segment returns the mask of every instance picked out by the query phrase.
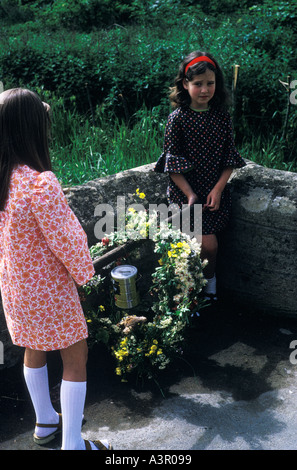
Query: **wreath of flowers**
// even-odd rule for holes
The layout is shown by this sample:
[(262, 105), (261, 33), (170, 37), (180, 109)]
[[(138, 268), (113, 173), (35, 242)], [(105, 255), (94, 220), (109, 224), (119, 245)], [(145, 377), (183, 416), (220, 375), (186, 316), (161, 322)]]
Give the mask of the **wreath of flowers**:
[[(154, 251), (157, 255), (157, 262), (151, 277), (152, 282), (149, 290), (150, 306), (142, 302), (131, 310), (121, 310), (115, 304), (114, 294), (110, 276), (95, 275), (83, 288), (85, 299), (83, 305), (89, 328), (89, 335), (91, 343), (103, 342), (108, 346), (116, 362), (115, 371), (122, 381), (127, 381), (128, 376), (135, 372), (138, 377), (155, 378), (160, 370), (164, 370), (172, 360), (182, 354), (186, 330), (192, 322), (193, 317), (203, 305), (200, 294), (206, 282), (202, 273), (207, 261), (202, 262), (200, 257), (201, 245), (194, 239), (165, 223), (161, 222), (153, 237)], [(94, 260), (111, 249), (124, 244), (129, 240), (132, 233), (134, 239), (148, 238), (151, 218), (146, 211), (137, 211), (131, 208), (126, 217), (124, 229), (107, 235), (98, 243), (90, 248), (91, 257)], [(145, 199), (145, 194), (136, 189), (136, 198)], [(127, 260), (122, 259), (116, 263), (127, 264)], [(93, 298), (93, 302), (87, 302)]]

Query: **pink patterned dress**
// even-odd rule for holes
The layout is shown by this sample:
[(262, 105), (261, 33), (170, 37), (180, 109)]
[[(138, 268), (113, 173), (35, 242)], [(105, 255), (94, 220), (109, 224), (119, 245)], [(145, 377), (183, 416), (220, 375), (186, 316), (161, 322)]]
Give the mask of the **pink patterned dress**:
[(7, 324), (13, 343), (19, 346), (45, 351), (63, 349), (87, 337), (88, 333), (86, 323), (75, 283), (83, 285), (95, 274), (88, 247), (86, 234), (68, 204), (58, 180), (52, 172), (48, 171), (40, 173), (24, 165), (18, 165), (12, 174), (8, 199), (4, 211), (0, 213), (0, 285), (3, 307)]

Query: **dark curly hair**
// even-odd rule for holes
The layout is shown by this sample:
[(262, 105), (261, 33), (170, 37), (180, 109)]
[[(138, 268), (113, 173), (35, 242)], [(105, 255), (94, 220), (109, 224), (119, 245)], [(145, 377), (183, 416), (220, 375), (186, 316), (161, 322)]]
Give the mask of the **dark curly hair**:
[[(230, 105), (230, 101), (229, 94), (226, 88), (223, 73), (216, 59), (208, 52), (194, 51), (187, 56), (180, 65), (178, 74), (174, 82), (174, 86), (171, 90), (169, 98), (173, 108), (189, 106), (191, 101), (190, 95), (183, 85), (183, 80), (186, 79), (191, 82), (195, 76), (205, 73), (208, 68), (215, 73), (216, 81), (216, 87), (214, 96), (209, 103), (210, 106), (224, 109)], [(202, 61), (195, 64), (188, 69), (186, 73), (185, 72), (186, 66), (194, 59), (201, 56), (206, 56), (214, 62), (215, 66), (206, 61)]]

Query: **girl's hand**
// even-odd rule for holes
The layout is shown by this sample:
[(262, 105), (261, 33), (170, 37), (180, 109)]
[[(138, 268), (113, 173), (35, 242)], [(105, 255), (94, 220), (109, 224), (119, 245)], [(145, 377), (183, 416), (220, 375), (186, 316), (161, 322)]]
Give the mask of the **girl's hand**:
[(188, 182), (185, 178), (183, 174), (177, 173), (170, 173), (170, 176), (172, 180), (175, 184), (183, 193), (186, 196), (188, 203), (189, 206), (193, 204), (198, 201), (198, 197), (197, 196)]
[(232, 167), (226, 167), (222, 172), (222, 173), (217, 183), (207, 196), (207, 200), (205, 206), (204, 204), (204, 209), (208, 209), (211, 211), (216, 211), (220, 208), (221, 196), (224, 189), (233, 170)]
[(188, 205), (190, 206), (194, 204), (198, 201), (198, 196), (194, 193), (192, 193), (192, 194), (188, 196)]
[(207, 198), (206, 203), (203, 208), (203, 209), (207, 209), (211, 211), (216, 211), (219, 209), (221, 200), (221, 196), (222, 192), (214, 188), (208, 195)]

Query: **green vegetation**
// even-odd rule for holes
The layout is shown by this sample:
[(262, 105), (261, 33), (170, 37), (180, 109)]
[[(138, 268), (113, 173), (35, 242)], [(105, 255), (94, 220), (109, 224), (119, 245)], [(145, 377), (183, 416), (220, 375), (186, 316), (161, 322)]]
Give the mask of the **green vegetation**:
[(293, 89), (286, 89), (279, 81), (290, 83), (297, 79), (296, 51), (297, 47), (296, 1), (258, 0), (213, 0), (127, 0), (123, 1), (105, 0), (34, 1), (2, 0), (0, 7), (0, 79), (6, 89), (15, 86), (25, 86), (35, 90), (51, 104), (53, 113), (52, 150), (55, 170), (64, 184), (77, 184), (90, 179), (156, 160), (161, 152), (164, 126), (169, 111), (168, 92), (181, 59), (193, 49), (209, 50), (222, 63), (228, 87), (232, 89), (234, 64), (240, 65), (239, 73), (232, 111), (237, 145), (244, 157), (275, 168), (297, 171), (297, 105), (288, 101)]
[[(154, 161), (161, 151), (164, 129), (165, 119), (161, 117), (161, 107), (156, 107), (149, 111), (146, 107), (140, 108), (130, 120), (128, 124), (116, 116), (107, 116), (98, 106), (92, 117), (82, 116), (75, 111), (71, 111), (66, 109), (62, 99), (53, 98), (46, 101), (53, 103), (51, 141), (52, 159), (55, 172), (66, 185), (73, 185), (80, 184), (98, 177), (117, 173), (129, 168), (133, 168)], [(94, 118), (96, 125), (91, 124)]]

